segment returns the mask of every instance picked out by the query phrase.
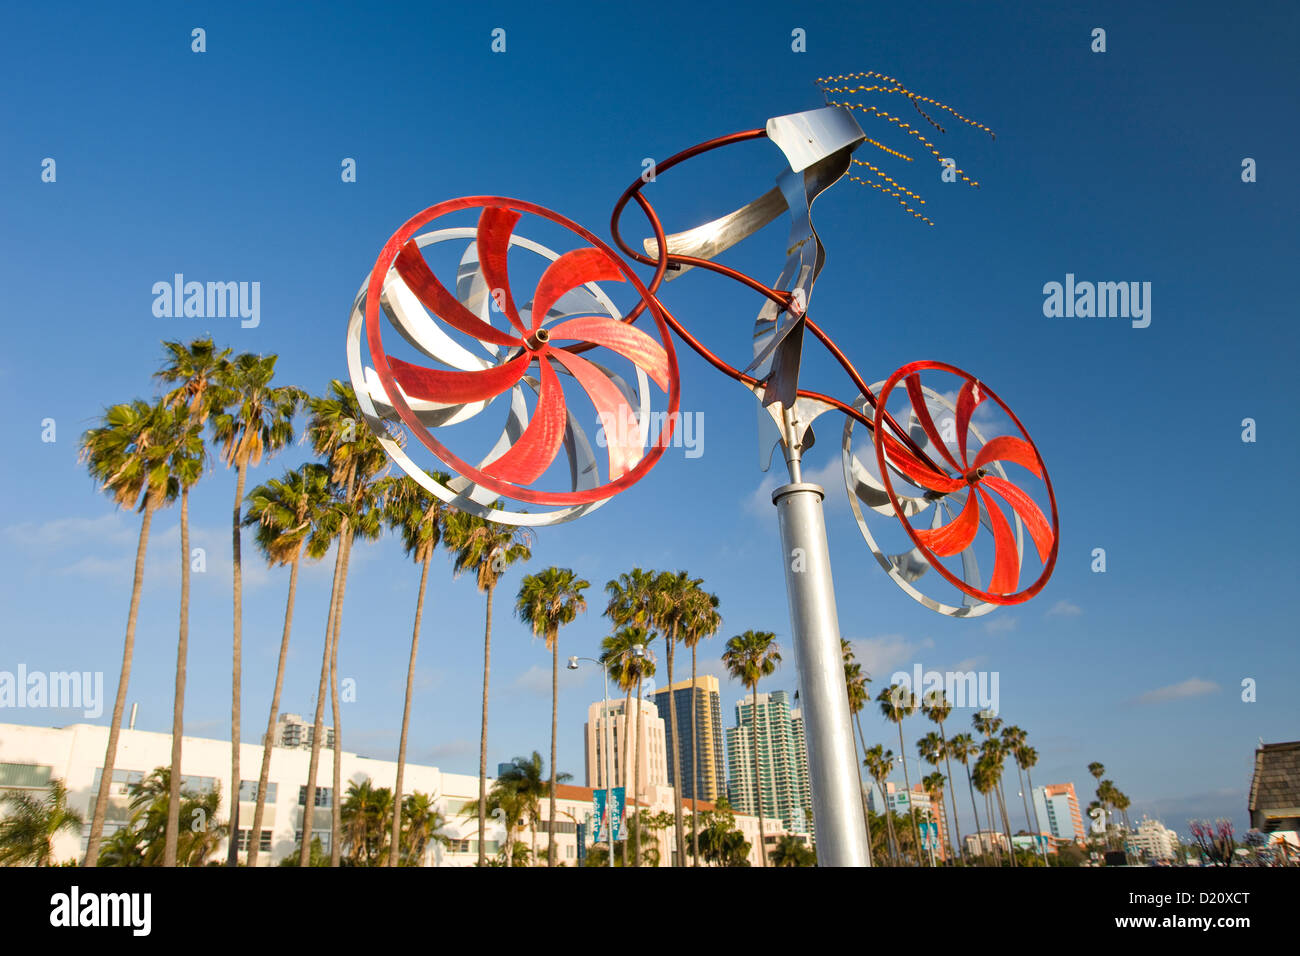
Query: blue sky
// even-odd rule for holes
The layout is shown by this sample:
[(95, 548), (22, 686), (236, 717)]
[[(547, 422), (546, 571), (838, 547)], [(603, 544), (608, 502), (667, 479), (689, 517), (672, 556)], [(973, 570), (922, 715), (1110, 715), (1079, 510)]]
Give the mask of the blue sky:
[[(1296, 738), (1300, 674), (1293, 610), (1297, 521), (1285, 488), (1300, 466), (1294, 410), (1296, 225), (1295, 8), (1264, 4), (1234, 15), (1215, 5), (1094, 4), (1026, 14), (1019, 5), (751, 5), (723, 12), (692, 3), (634, 19), (629, 7), (525, 4), (217, 7), (14, 8), (3, 13), (0, 265), (12, 318), (0, 369), (8, 466), (0, 472), (0, 565), (5, 611), (0, 670), (103, 670), (111, 697), (119, 662), (138, 518), (114, 512), (76, 462), (77, 437), (108, 404), (151, 394), (162, 340), (211, 335), (237, 351), (278, 352), (280, 377), (317, 392), (345, 372), (343, 331), (352, 297), (387, 237), (418, 209), (457, 195), (504, 194), (551, 206), (607, 239), (609, 211), (644, 159), (820, 104), (815, 77), (878, 69), (994, 128), (996, 141), (954, 123), (935, 141), (981, 181), (981, 190), (940, 182), (938, 168), (867, 157), (926, 198), (934, 228), (916, 222), (881, 194), (842, 181), (817, 204), (816, 223), (829, 252), (812, 312), (873, 382), (912, 359), (951, 360), (993, 384), (1033, 433), (1052, 475), (1061, 508), (1061, 557), (1053, 580), (1036, 600), (973, 622), (943, 619), (908, 599), (876, 568), (844, 502), (833, 423), (807, 464), (824, 481), (841, 627), (880, 686), (899, 668), (997, 670), (1004, 718), (1025, 728), (1040, 754), (1036, 783), (1074, 781), (1082, 796), (1093, 759), (1145, 811), (1184, 833), (1189, 816), (1230, 816), (1242, 830), (1255, 743)], [(756, 461), (752, 397), (681, 349), (682, 409), (706, 413), (702, 457), (672, 449), (641, 484), (583, 520), (543, 531), (529, 569), (569, 565), (599, 586), (630, 566), (688, 570), (721, 596), (726, 636), (748, 628), (774, 630), (788, 653), (767, 690), (796, 684), (774, 517)], [(339, 670), (358, 686), (344, 713), (345, 746), (371, 756), (393, 755), (418, 571), (388, 538), (355, 553)], [(476, 771), (483, 599), (439, 556), (428, 596), (410, 758), (460, 772)], [(234, 476), (217, 467), (193, 494), (194, 545), (208, 548), (207, 572), (194, 578), (186, 732), (218, 738), (229, 733), (229, 516)], [(510, 572), (497, 601), (489, 764), (548, 745), (549, 657), (507, 610), (521, 572)], [(144, 729), (168, 729), (176, 631), (177, 512), (155, 521), (131, 690)], [(673, 232), (726, 212), (769, 188), (782, 159), (764, 142), (743, 145), (662, 176), (648, 192)], [(244, 740), (258, 740), (268, 704), (287, 575), (246, 562)], [(735, 363), (743, 357), (758, 299), (719, 277), (692, 274), (664, 293), (677, 315)], [(180, 271), (193, 279), (260, 281), (262, 323), (154, 317), (150, 287)], [(1042, 286), (1065, 278), (1152, 283), (1152, 323), (1044, 317)], [(331, 564), (304, 572), (282, 710), (311, 713)], [(582, 777), (581, 724), (600, 675), (561, 674), (559, 767)], [(772, 226), (726, 260), (769, 281), (779, 272), (784, 226)], [(805, 383), (849, 400), (854, 389), (809, 343)], [(606, 628), (595, 608), (562, 635), (564, 653), (592, 655)], [(297, 445), (250, 476), (263, 481), (304, 458)], [(72, 713), (13, 711), (7, 721), (68, 724)], [(893, 727), (871, 713), (867, 736), (897, 745)], [(727, 682), (723, 705), (729, 723), (742, 688)], [(206, 29), (207, 53), (191, 53), (191, 28)], [(340, 182), (342, 158), (357, 160), (357, 183)], [(1106, 548), (1107, 573), (1089, 571), (1095, 547)], [(1093, 28), (1106, 29), (1107, 52), (1090, 52)], [(506, 29), (506, 53), (490, 52), (493, 28)], [(1241, 182), (1244, 157), (1257, 161), (1258, 182)], [(43, 158), (57, 160), (57, 182), (41, 182)], [(1244, 417), (1257, 420), (1258, 441), (1240, 440)], [(791, 51), (792, 29), (806, 30), (807, 53)], [(56, 420), (57, 441), (40, 441), (44, 418)], [(1241, 701), (1244, 678), (1257, 681), (1257, 701)], [(721, 638), (702, 652), (716, 674)]]

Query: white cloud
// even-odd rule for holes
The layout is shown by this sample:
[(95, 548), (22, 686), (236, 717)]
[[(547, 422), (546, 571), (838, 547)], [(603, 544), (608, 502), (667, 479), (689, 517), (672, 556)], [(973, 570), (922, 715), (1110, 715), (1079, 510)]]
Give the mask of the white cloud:
[(25, 522), (4, 528), (4, 537), (20, 547), (31, 549), (52, 550), (71, 545), (84, 549), (92, 544), (133, 545), (138, 537), (138, 517), (134, 528), (129, 527), (122, 512), (112, 512), (96, 518), (68, 517), (39, 523)]
[(1082, 609), (1077, 605), (1067, 600), (1063, 599), (1055, 603), (1045, 616), (1052, 617), (1070, 617), (1082, 615)]
[(887, 681), (889, 675), (900, 669), (907, 669), (914, 663), (918, 662), (917, 653), (921, 650), (933, 648), (935, 643), (929, 637), (912, 642), (899, 633), (863, 639), (850, 639), (854, 655), (865, 671), (877, 682)]
[(987, 633), (992, 635), (1008, 633), (1015, 630), (1018, 625), (1017, 619), (1006, 616), (997, 616), (992, 618), (984, 625), (984, 629)]
[(513, 680), (509, 686), (513, 690), (521, 691), (534, 694), (550, 695), (552, 674), (550, 666), (533, 665)]
[(1144, 693), (1135, 698), (1133, 702), (1139, 704), (1155, 704), (1198, 697), (1216, 693), (1220, 690), (1220, 686), (1213, 682), (1197, 678), (1191, 678), (1182, 682), (1155, 689)]

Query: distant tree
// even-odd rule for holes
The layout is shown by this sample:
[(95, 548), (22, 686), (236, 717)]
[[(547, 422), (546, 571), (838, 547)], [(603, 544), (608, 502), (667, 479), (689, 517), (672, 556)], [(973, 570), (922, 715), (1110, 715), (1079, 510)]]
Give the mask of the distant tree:
[(781, 837), (771, 855), (771, 864), (776, 867), (812, 867), (816, 865), (816, 853), (796, 836), (787, 834)]
[(67, 806), (67, 791), (63, 781), (54, 779), (43, 796), (16, 791), (11, 791), (0, 796), (0, 809), (9, 811), (0, 821), (0, 865), (55, 866), (53, 840), (62, 831), (80, 831), (84, 823), (82, 815)]

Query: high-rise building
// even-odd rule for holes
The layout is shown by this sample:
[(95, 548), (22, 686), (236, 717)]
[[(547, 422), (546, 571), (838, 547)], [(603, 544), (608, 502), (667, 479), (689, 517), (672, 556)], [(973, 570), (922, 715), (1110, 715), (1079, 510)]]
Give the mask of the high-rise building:
[[(274, 736), (274, 746), (292, 749), (311, 749), (314, 738), (314, 722), (305, 721), (299, 714), (281, 713), (277, 719)], [(334, 745), (334, 728), (325, 726), (325, 738), (324, 749), (332, 749)]]
[[(584, 726), (587, 785), (595, 789), (605, 789), (605, 749), (607, 741), (611, 741), (611, 773), (613, 786), (628, 788), (628, 797), (633, 783), (629, 770), (631, 760), (635, 760), (638, 768), (637, 789), (643, 797), (651, 787), (669, 785), (665, 752), (666, 747), (665, 724), (652, 700), (642, 700), (638, 728), (636, 699), (631, 700), (631, 710), (625, 710), (625, 699), (608, 700), (608, 710), (604, 715), (605, 701), (595, 701), (589, 706), (588, 719)], [(630, 759), (627, 752), (627, 742), (634, 732), (638, 735)], [(612, 736), (607, 737), (605, 715), (609, 716), (609, 731)]]
[(895, 813), (910, 820), (911, 811), (915, 807), (918, 823), (929, 822), (938, 824), (938, 842), (935, 848), (935, 857), (940, 860), (946, 860), (950, 852), (947, 811), (944, 801), (934, 802), (922, 784), (914, 784), (910, 792), (890, 781), (886, 781), (883, 797), (878, 787), (870, 786), (866, 789), (868, 806), (872, 813), (882, 813), (886, 805)]
[(1038, 824), (1057, 841), (1085, 841), (1087, 837), (1073, 783), (1062, 784), (1041, 786), (1033, 788), (1033, 803), (1038, 816)]
[[(676, 705), (678, 750), (681, 762), (681, 784), (682, 798), (688, 800), (694, 798), (712, 802), (725, 794), (725, 765), (719, 682), (713, 675), (697, 676), (694, 690), (695, 704), (695, 734), (692, 738), (691, 682), (689, 678), (657, 691), (653, 698), (666, 727), (670, 722), (669, 693), (673, 695)], [(670, 726), (666, 773), (671, 783), (674, 773)], [(693, 768), (697, 776), (700, 791), (696, 794), (693, 789)], [(699, 764), (692, 764), (697, 754)]]
[[(742, 813), (757, 813), (760, 793), (764, 816), (781, 821), (786, 830), (793, 833), (813, 833), (813, 819), (803, 721), (800, 710), (790, 710), (788, 693), (784, 691), (757, 694), (757, 708), (753, 696), (747, 696), (736, 704), (737, 725), (726, 730), (728, 758), (728, 794), (732, 806)], [(758, 780), (754, 779), (754, 761), (751, 740), (756, 738), (758, 758)]]

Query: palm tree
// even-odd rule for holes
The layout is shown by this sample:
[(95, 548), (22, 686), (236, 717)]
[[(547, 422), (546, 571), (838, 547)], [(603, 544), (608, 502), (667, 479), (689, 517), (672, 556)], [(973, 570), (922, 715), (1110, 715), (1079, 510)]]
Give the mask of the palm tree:
[[(939, 774), (941, 781), (945, 778), (939, 768), (940, 761), (944, 758), (944, 744), (939, 734), (931, 730), (916, 741), (918, 755), (932, 765)], [(945, 825), (944, 840), (952, 847), (951, 831), (947, 824), (949, 814), (944, 814)], [(932, 800), (934, 788), (927, 784), (928, 778), (921, 780)], [(949, 862), (951, 862), (951, 855), (948, 856)]]
[[(944, 690), (930, 692), (924, 696), (921, 705), (922, 713), (938, 725), (941, 746), (950, 785), (954, 785), (951, 770), (951, 755), (943, 724), (952, 712), (952, 704), (947, 700)], [(965, 847), (960, 830), (959, 814), (956, 808), (956, 800), (954, 800), (952, 819), (956, 832), (958, 851), (963, 862), (965, 858)]]
[[(703, 579), (692, 579), (684, 570), (676, 573), (663, 572), (655, 578), (652, 595), (652, 613), (657, 627), (664, 636), (668, 678), (670, 757), (673, 769), (673, 776), (676, 865), (686, 866), (685, 835), (682, 816), (680, 753), (674, 680), (674, 651), (678, 640), (695, 610), (696, 597)], [(694, 684), (690, 691), (694, 698)]]
[[(219, 455), (225, 466), (236, 468), (236, 486), (232, 517), (233, 597), (231, 777), (232, 792), (237, 794), (242, 784), (240, 765), (242, 665), (242, 577), (241, 520), (247, 469), (257, 466), (265, 455), (273, 455), (293, 440), (292, 419), (307, 396), (302, 390), (289, 386), (271, 386), (277, 355), (261, 356), (244, 353), (224, 365), (218, 378), (226, 407), (215, 412), (212, 421), (213, 436), (220, 445)], [(226, 865), (237, 866), (237, 854), (233, 840)], [(232, 824), (238, 826), (238, 798), (232, 805)], [(258, 839), (250, 839), (249, 855), (255, 858)]]
[(516, 605), (516, 613), (523, 622), (529, 624), (534, 635), (543, 636), (546, 647), (552, 654), (552, 695), (549, 806), (547, 829), (548, 834), (547, 865), (553, 868), (556, 864), (555, 825), (556, 817), (556, 768), (558, 689), (558, 634), (561, 627), (573, 622), (579, 613), (585, 613), (587, 607), (583, 592), (590, 586), (589, 582), (578, 577), (572, 570), (551, 567), (537, 575), (528, 575), (523, 578)]
[(416, 791), (407, 795), (402, 802), (401, 866), (420, 866), (430, 843), (436, 843), (446, 847), (450, 842), (449, 837), (440, 832), (446, 824), (446, 819), (436, 807), (434, 799), (431, 795)]
[(207, 457), (199, 427), (186, 420), (176, 435), (170, 460), (180, 491), (180, 548), (181, 570), (180, 607), (173, 713), (171, 756), (171, 792), (165, 832), (164, 866), (176, 866), (181, 804), (180, 790), (183, 729), (183, 713), (186, 683), (191, 562), (188, 511), (189, 491), (201, 475)]
[(93, 811), (91, 828), (83, 866), (97, 866), (130, 675), (148, 539), (154, 512), (177, 498), (179, 488), (169, 465), (169, 446), (180, 415), (160, 404), (151, 406), (141, 400), (108, 407), (100, 425), (87, 430), (81, 439), (78, 459), (86, 464), (99, 489), (109, 494), (119, 508), (136, 508), (142, 516), (137, 546), (121, 668), (100, 783)]
[(864, 750), (865, 757), (863, 762), (873, 779), (879, 787), (885, 803), (884, 813), (891, 856), (897, 866), (900, 861), (898, 846), (893, 825), (893, 813), (886, 792), (886, 781), (893, 768), (894, 755), (892, 751), (884, 748), (882, 744), (877, 744)]
[(316, 533), (318, 522), (330, 498), (329, 471), (324, 465), (308, 463), (254, 489), (250, 494), (244, 525), (256, 525), (255, 542), (269, 566), (290, 566), (288, 594), (268, 722), (262, 741), (263, 747), (251, 837), (248, 844), (248, 867), (256, 867), (260, 846), (260, 835), (264, 816), (275, 727), (280, 703), (292, 627), (299, 568), (304, 552), (313, 560), (322, 558), (330, 543), (327, 538)]
[[(642, 827), (640, 821), (632, 821), (632, 805), (639, 806), (640, 722), (642, 681), (655, 673), (656, 662), (650, 646), (656, 635), (645, 627), (637, 625), (627, 625), (603, 640), (600, 659), (618, 686), (625, 690), (625, 759), (623, 777), (626, 783), (630, 773), (631, 787), (630, 799), (625, 799), (624, 819), (629, 821), (629, 831), (623, 847), (624, 866), (630, 843), (634, 866), (641, 866), (640, 836)], [(637, 705), (634, 712), (630, 710), (631, 692), (635, 686), (637, 694)]]
[[(633, 626), (643, 629), (647, 635), (643, 643), (648, 645), (657, 624), (655, 613), (657, 574), (637, 567), (606, 583), (605, 590), (610, 597), (604, 614), (617, 626)], [(628, 732), (625, 747), (626, 756), (624, 781), (631, 780), (633, 791), (628, 807), (636, 803), (639, 787), (640, 740), (639, 735), (641, 674), (639, 665), (628, 657), (629, 665), (638, 694), (638, 706), (634, 715), (630, 710), (631, 686), (626, 687), (625, 712), (625, 728)], [(629, 838), (623, 841), (623, 864), (627, 865), (628, 848), (634, 836), (639, 840), (639, 830), (629, 832)], [(634, 846), (632, 866), (640, 866), (640, 854)], [(634, 640), (624, 643), (623, 655), (630, 655)]]
[(11, 811), (0, 819), (0, 866), (54, 866), (54, 840), (61, 831), (80, 831), (84, 824), (84, 819), (80, 813), (67, 807), (67, 790), (62, 780), (53, 779), (43, 797), (19, 791), (9, 791), (0, 796), (0, 808)]
[[(1002, 791), (1002, 776), (1004, 771), (1005, 751), (999, 738), (991, 735), (980, 744), (981, 759), (994, 775), (992, 793), (995, 805), (998, 810), (1009, 843), (1012, 833)], [(1012, 850), (1009, 862), (1012, 867), (1017, 865)]]
[(691, 651), (691, 689), (692, 791), (692, 854), (695, 867), (699, 865), (699, 849), (697, 816), (698, 812), (699, 778), (699, 756), (700, 744), (697, 727), (697, 648), (700, 641), (712, 636), (721, 628), (722, 620), (718, 611), (719, 601), (717, 597), (698, 588), (692, 592), (687, 614), (682, 623), (680, 639)]
[[(1004, 747), (1011, 755), (1016, 765), (1020, 793), (1024, 810), (1027, 829), (1032, 827), (1029, 810), (1028, 797), (1024, 784), (1023, 768), (1020, 762), (1020, 750), (1027, 745), (1027, 734), (1022, 728), (1012, 725), (1003, 728), (1001, 734)], [(1037, 845), (1037, 836), (1035, 836), (1035, 845)]]
[[(517, 757), (498, 775), (497, 782), (498, 786), (511, 787), (520, 798), (522, 811), (528, 818), (532, 833), (531, 859), (537, 861), (536, 844), (537, 822), (540, 817), (540, 806), (542, 797), (550, 792), (552, 808), (554, 804), (554, 787), (556, 782), (566, 782), (572, 778), (568, 773), (555, 773), (553, 765), (550, 781), (545, 778), (542, 756), (534, 750), (530, 757)], [(550, 833), (553, 840), (553, 829)]]
[(903, 720), (915, 713), (917, 706), (915, 697), (906, 685), (892, 684), (880, 692), (877, 698), (883, 716), (897, 725), (900, 744), (900, 759), (904, 774), (913, 835), (919, 853), (920, 842), (905, 755), (905, 748), (901, 726)]
[[(105, 843), (103, 864), (122, 866), (157, 866), (162, 864), (166, 842), (166, 821), (170, 815), (171, 773), (169, 767), (157, 767), (152, 773), (129, 786), (130, 822)], [(216, 821), (221, 799), (221, 787), (218, 781), (212, 789), (200, 792), (182, 789), (179, 815), (192, 823), (179, 831), (177, 851), (178, 866), (203, 866), (228, 833), (228, 826)]]
[(478, 822), (479, 826), (478, 866), (486, 866), (485, 837), (487, 803), (486, 780), (490, 661), (493, 594), (500, 578), (511, 565), (531, 558), (532, 533), (526, 529), (496, 522), (462, 512), (453, 512), (447, 515), (443, 537), (454, 553), (454, 574), (458, 576), (467, 571), (475, 573), (477, 589), (485, 595), (484, 657), (479, 772)]
[(211, 338), (193, 340), (188, 346), (178, 342), (164, 342), (165, 365), (154, 375), (159, 381), (177, 386), (164, 396), (164, 403), (173, 408), (185, 408), (185, 430), (178, 437), (171, 463), (180, 484), (181, 602), (173, 717), (171, 793), (166, 831), (165, 866), (175, 866), (179, 823), (183, 712), (187, 658), (190, 575), (188, 500), (189, 489), (200, 477), (206, 455), (201, 436), (210, 416), (228, 404), (228, 397), (220, 385), (228, 366), (229, 349), (217, 350)]
[(981, 828), (974, 795), (974, 788), (970, 770), (969, 761), (976, 753), (975, 743), (971, 735), (967, 733), (959, 733), (947, 741), (945, 752), (960, 762), (964, 766), (968, 781), (968, 786), (975, 825), (976, 833), (980, 832)]
[[(1041, 825), (1036, 802), (1032, 800), (1033, 789), (1031, 769), (1037, 763), (1038, 755), (1035, 748), (1025, 745), (1017, 750), (1016, 757), (1018, 765), (1025, 771), (1033, 808), (1035, 834), (1038, 835), (1042, 833)], [(1046, 861), (1046, 849), (1044, 846), (1043, 851), (1044, 858)]]
[(310, 865), (310, 826), (313, 822), (316, 779), (323, 728), (324, 701), (327, 679), (331, 690), (334, 737), (331, 866), (338, 866), (341, 858), (339, 831), (341, 826), (340, 773), (342, 751), (341, 724), (337, 691), (337, 654), (351, 543), (358, 532), (368, 539), (378, 536), (380, 523), (373, 486), (387, 467), (389, 458), (366, 424), (352, 387), (336, 379), (331, 382), (327, 396), (307, 399), (310, 415), (304, 439), (309, 441), (315, 453), (326, 459), (338, 500), (323, 521), (326, 534), (339, 538), (325, 644), (318, 687), (311, 758), (309, 765), (304, 824), (304, 837), (300, 851), (300, 867)]
[[(935, 815), (936, 819), (940, 812), (946, 820), (948, 815), (944, 806), (943, 795), (947, 778), (942, 771), (937, 770), (923, 777), (921, 782), (933, 805), (939, 809)], [(946, 831), (944, 835), (947, 840), (952, 836)], [(934, 762), (937, 767), (937, 759)]]
[[(1004, 721), (991, 711), (980, 711), (973, 715), (973, 725), (977, 731), (985, 735), (985, 739), (981, 746), (981, 751), (990, 761), (997, 772), (994, 793), (1009, 843), (1012, 832), (1006, 808), (1002, 784), (1002, 775), (1004, 766), (1005, 754), (997, 735)], [(1014, 851), (1009, 854), (1011, 866), (1016, 866)]]
[(862, 733), (860, 713), (870, 699), (867, 685), (871, 680), (856, 660), (851, 643), (841, 638), (842, 657), (844, 662), (846, 687), (851, 715), (854, 717), (857, 733), (855, 740), (855, 756), (859, 743), (862, 748), (863, 759), (858, 761), (857, 772), (867, 838), (869, 859), (874, 859), (872, 840), (870, 817), (862, 771), (864, 765), (866, 744)]
[[(393, 801), (400, 806), (404, 798), (403, 789), (406, 754), (413, 693), (413, 686), (430, 562), (435, 549), (441, 540), (448, 507), (408, 476), (386, 479), (377, 485), (377, 494), (382, 502), (384, 519), (389, 527), (401, 536), (406, 553), (421, 567), (421, 571), (407, 672)], [(400, 814), (394, 814), (390, 844), (389, 866), (398, 867), (401, 850), (400, 830), (402, 823)], [(446, 481), (447, 475), (436, 475), (436, 481)]]
[(799, 837), (792, 835), (785, 835), (780, 838), (772, 853), (772, 865), (776, 867), (810, 867), (816, 865), (816, 854)]
[(774, 633), (748, 630), (728, 640), (722, 659), (733, 679), (738, 679), (751, 690), (752, 697), (751, 724), (751, 748), (753, 756), (754, 780), (754, 791), (758, 810), (760, 855), (763, 867), (767, 866), (763, 796), (759, 767), (757, 744), (757, 685), (760, 679), (772, 675), (782, 659)]
[(975, 762), (973, 777), (975, 789), (983, 795), (985, 802), (986, 816), (990, 824), (990, 837), (992, 853), (995, 865), (1001, 866), (1001, 841), (997, 839), (998, 833), (993, 828), (993, 811), (990, 793), (994, 790), (996, 783), (996, 769), (993, 762), (987, 754), (981, 754)]
[(375, 788), (368, 777), (349, 785), (346, 797), (341, 803), (340, 810), (342, 825), (341, 836), (348, 849), (347, 858), (352, 866), (374, 867), (389, 860), (387, 840), (390, 831), (389, 818), (395, 815), (392, 792), (386, 787)]

